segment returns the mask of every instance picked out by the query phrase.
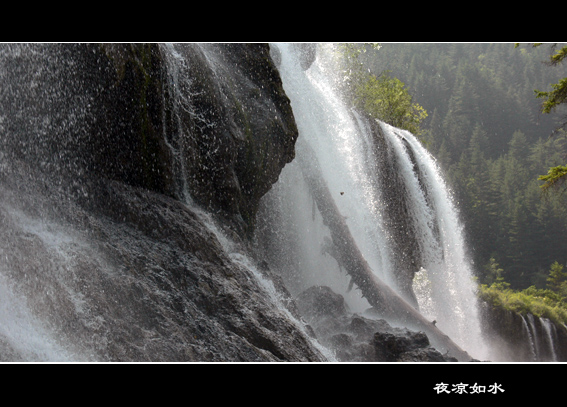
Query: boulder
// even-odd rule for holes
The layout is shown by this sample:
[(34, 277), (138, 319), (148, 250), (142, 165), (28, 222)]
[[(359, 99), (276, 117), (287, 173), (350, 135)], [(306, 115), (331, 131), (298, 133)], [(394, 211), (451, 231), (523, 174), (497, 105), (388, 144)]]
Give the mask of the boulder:
[(11, 120), (0, 137), (0, 150), (11, 157), (24, 160), (32, 166), (41, 166), (44, 173), (58, 177), (64, 187), (85, 183), (84, 178), (104, 178), (153, 191), (184, 201), (188, 193), (195, 202), (213, 213), (242, 237), (251, 236), (259, 201), (277, 179), (283, 167), (293, 159), (297, 130), (290, 103), (284, 91), (279, 73), (270, 56), (268, 44), (178, 44), (174, 51), (166, 44), (114, 44), (35, 44), (15, 45), (3, 62), (5, 90), (0, 97), (0, 105)]
[(317, 43), (293, 43), (292, 48), (297, 55), (301, 66), (303, 70), (309, 69), (315, 60), (317, 55)]
[(388, 332), (375, 332), (374, 339), (375, 360), (383, 362), (457, 362), (457, 359), (445, 356), (430, 346), (429, 340), (426, 334), (422, 332), (413, 332), (406, 329), (398, 329), (395, 334)]
[(341, 295), (334, 293), (328, 286), (313, 286), (298, 295), (296, 299), (297, 306), (302, 315), (306, 316), (309, 321), (316, 320), (328, 317), (335, 318), (345, 317), (348, 313), (344, 299)]
[(332, 291), (328, 286), (313, 286), (299, 294), (296, 298), (297, 309), (313, 330), (315, 336), (322, 344), (330, 349), (338, 360), (342, 362), (456, 362), (457, 359), (442, 354), (431, 346), (427, 335), (423, 332), (416, 332), (405, 329), (392, 327), (388, 322), (375, 316), (375, 312), (371, 309), (361, 315), (350, 312), (342, 296)]

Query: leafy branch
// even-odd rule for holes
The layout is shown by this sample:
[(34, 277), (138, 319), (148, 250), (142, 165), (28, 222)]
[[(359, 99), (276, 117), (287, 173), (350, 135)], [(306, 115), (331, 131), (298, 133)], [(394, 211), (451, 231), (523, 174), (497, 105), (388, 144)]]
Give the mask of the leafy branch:
[[(557, 83), (551, 85), (553, 91), (544, 91), (534, 90), (537, 99), (544, 99), (541, 110), (543, 114), (548, 114), (555, 110), (560, 105), (567, 102), (567, 78), (563, 78)], [(557, 189), (564, 184), (567, 177), (567, 166), (561, 165), (549, 169), (548, 174), (541, 176), (537, 179), (545, 182), (540, 186), (545, 192), (552, 188)], [(567, 56), (567, 45), (558, 50), (550, 56), (548, 63), (553, 66), (562, 62)], [(535, 43), (531, 46), (536, 47), (543, 45), (542, 43)], [(565, 122), (559, 127), (563, 128), (567, 127), (567, 122)], [(520, 44), (515, 44), (516, 49)], [(555, 48), (555, 43), (552, 47)]]
[(421, 133), (420, 124), (428, 116), (427, 111), (417, 103), (413, 103), (411, 95), (403, 82), (396, 78), (390, 76), (390, 72), (386, 71), (377, 76), (365, 71), (364, 66), (359, 57), (370, 49), (378, 50), (381, 46), (377, 43), (365, 43), (361, 44), (344, 43), (337, 46), (344, 59), (346, 68), (344, 69), (345, 81), (348, 85), (348, 93), (354, 105), (375, 118), (396, 127), (407, 130), (417, 136)]

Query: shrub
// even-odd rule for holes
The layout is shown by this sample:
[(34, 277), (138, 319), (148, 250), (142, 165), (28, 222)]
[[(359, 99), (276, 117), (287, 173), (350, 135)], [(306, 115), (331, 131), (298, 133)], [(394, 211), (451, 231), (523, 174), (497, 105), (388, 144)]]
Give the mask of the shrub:
[(483, 284), (479, 288), (479, 297), (494, 307), (509, 310), (524, 315), (530, 313), (537, 317), (549, 319), (557, 324), (567, 324), (567, 304), (564, 297), (554, 291), (547, 289), (537, 289), (534, 285), (522, 291), (518, 291), (510, 289), (508, 284), (500, 280), (490, 285)]

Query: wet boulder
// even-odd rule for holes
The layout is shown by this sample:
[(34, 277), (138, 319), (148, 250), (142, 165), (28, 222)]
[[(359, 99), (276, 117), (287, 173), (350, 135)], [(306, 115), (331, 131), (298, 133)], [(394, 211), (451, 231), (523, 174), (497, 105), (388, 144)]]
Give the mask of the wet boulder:
[(242, 236), (251, 236), (259, 201), (277, 179), (284, 166), (294, 158), (297, 129), (290, 103), (284, 91), (280, 75), (271, 58), (268, 44), (150, 44), (136, 43), (94, 44), (27, 44), (10, 46), (3, 61), (4, 91), (0, 96), (3, 113), (10, 118), (0, 136), (1, 153), (40, 168), (47, 174), (55, 174), (64, 186), (82, 183), (89, 177), (110, 179), (184, 200), (188, 193), (199, 204), (213, 213)]
[(328, 286), (313, 286), (299, 294), (296, 299), (297, 307), (302, 316), (309, 324), (318, 340), (332, 351), (337, 359), (342, 362), (456, 362), (457, 359), (444, 355), (432, 347), (426, 334), (422, 332), (416, 332), (405, 329), (392, 327), (386, 320), (376, 317), (376, 313), (371, 309), (361, 315), (350, 312), (342, 296), (332, 291)]
[(292, 48), (298, 56), (299, 61), (301, 66), (303, 70), (309, 69), (314, 62), (316, 58), (317, 54), (317, 43), (293, 43)]

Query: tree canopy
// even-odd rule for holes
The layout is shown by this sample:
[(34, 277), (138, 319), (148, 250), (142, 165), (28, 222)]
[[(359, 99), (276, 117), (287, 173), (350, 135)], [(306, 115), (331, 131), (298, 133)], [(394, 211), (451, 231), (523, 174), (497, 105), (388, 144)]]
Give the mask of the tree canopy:
[(427, 118), (427, 113), (423, 107), (416, 103), (412, 103), (412, 97), (405, 87), (405, 84), (398, 79), (390, 76), (388, 72), (383, 72), (379, 76), (369, 75), (364, 80), (356, 84), (355, 91), (355, 104), (361, 108), (372, 116), (398, 128), (405, 129), (418, 136), (421, 132), (420, 125), (423, 119)]
[[(481, 282), (490, 283), (496, 278), (494, 264), (498, 263), (498, 275), (516, 289), (526, 289), (533, 285), (540, 289), (546, 289), (550, 263), (567, 264), (567, 207), (564, 194), (551, 193), (543, 195), (542, 188), (552, 191), (561, 184), (565, 185), (567, 137), (550, 137), (561, 124), (559, 115), (545, 113), (535, 89), (557, 90), (552, 84), (561, 84), (561, 78), (567, 77), (567, 65), (559, 63), (565, 54), (554, 53), (556, 64), (543, 62), (550, 59), (548, 47), (517, 46), (512, 43), (449, 44), (445, 43), (402, 44), (382, 43), (379, 49), (369, 47), (355, 56), (369, 83), (360, 82), (361, 93), (373, 95), (387, 92), (377, 90), (379, 81), (389, 82), (392, 89), (402, 86), (411, 97), (411, 104), (417, 104), (429, 113), (419, 124), (420, 138), (439, 163), (458, 203), (476, 270)], [(373, 101), (370, 106), (379, 105)]]
[[(567, 78), (561, 78), (559, 82), (551, 85), (553, 91), (543, 91), (535, 90), (536, 97), (544, 99), (542, 106), (542, 112), (548, 114), (555, 110), (558, 106), (567, 102)], [(567, 177), (567, 165), (561, 165), (559, 166), (551, 167), (546, 175), (542, 175), (538, 179), (545, 182), (540, 186), (545, 190), (552, 189), (557, 189), (564, 184)], [(549, 64), (553, 66), (562, 62), (567, 55), (567, 46), (561, 48), (549, 57)], [(567, 120), (560, 127), (564, 130), (567, 126)], [(534, 44), (535, 47), (542, 44)]]
[(347, 93), (350, 97), (353, 104), (371, 116), (398, 128), (405, 129), (416, 135), (421, 133), (420, 123), (428, 116), (426, 110), (418, 104), (412, 101), (412, 97), (404, 83), (397, 78), (390, 75), (388, 70), (377, 74), (369, 73), (365, 68), (359, 58), (369, 49), (376, 51), (380, 49), (380, 45), (376, 43), (362, 44), (355, 44), (343, 43), (338, 46), (344, 58), (346, 81), (348, 85)]

